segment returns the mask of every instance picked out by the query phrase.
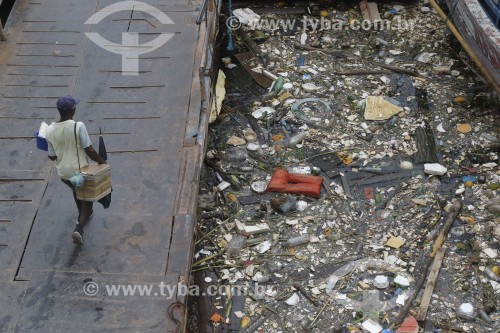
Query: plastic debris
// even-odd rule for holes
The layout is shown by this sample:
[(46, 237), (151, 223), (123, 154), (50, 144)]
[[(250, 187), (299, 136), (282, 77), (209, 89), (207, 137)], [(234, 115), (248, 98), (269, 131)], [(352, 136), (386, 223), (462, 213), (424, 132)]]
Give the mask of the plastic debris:
[(413, 316), (409, 316), (401, 325), (396, 331), (396, 333), (418, 333), (419, 331), (419, 327), (417, 321)]
[(405, 240), (401, 238), (397, 237), (391, 236), (391, 238), (387, 241), (386, 246), (393, 247), (391, 248), (399, 249), (405, 242)]
[[(377, 2), (379, 14), (391, 23), (417, 21), (411, 29), (377, 29), (373, 21), (369, 32), (330, 29), (321, 25), (327, 21), (353, 23), (364, 18), (362, 10), (349, 10), (341, 3), (307, 3), (284, 7), (252, 5), (262, 22), (300, 21), (300, 26), (279, 28), (263, 25), (257, 31), (244, 24), (241, 28), (251, 38), (233, 39), (241, 53), (232, 55), (222, 51), (221, 56), (236, 59), (238, 66), (230, 70), (224, 60), (220, 69), (227, 74), (222, 112), (209, 130), (210, 137), (200, 179), (197, 233), (195, 272), (229, 288), (260, 286), (243, 299), (209, 298), (211, 306), (231, 315), (232, 331), (238, 330), (239, 320), (249, 319), (245, 332), (256, 332), (260, 327), (267, 332), (292, 331), (341, 331), (389, 333), (391, 324), (400, 332), (418, 332), (417, 319), (426, 323), (426, 331), (459, 329), (481, 332), (497, 318), (498, 304), (487, 297), (500, 293), (500, 278), (492, 269), (497, 265), (500, 233), (497, 221), (500, 213), (498, 135), (494, 125), (497, 100), (476, 76), (471, 59), (450, 44), (446, 25), (428, 1), (410, 3)], [(231, 252), (229, 244), (237, 236), (247, 238), (244, 246)], [(469, 302), (475, 307), (472, 315), (458, 313), (458, 305)], [(233, 146), (225, 143), (232, 135), (245, 140), (245, 145)], [(424, 317), (423, 308), (427, 299), (430, 303)], [(433, 281), (438, 281), (432, 290), (426, 286)], [(457, 214), (455, 201), (463, 203)]]
[(310, 241), (309, 237), (305, 236), (300, 236), (298, 237), (292, 238), (288, 240), (285, 242), (285, 246), (289, 247), (301, 245), (308, 243)]
[(233, 136), (229, 138), (226, 143), (229, 145), (238, 146), (243, 145), (247, 144), (246, 143), (245, 139), (235, 136)]
[(431, 175), (442, 175), (446, 174), (447, 170), (447, 168), (437, 163), (427, 163), (425, 164), (424, 165), (424, 172)]
[(251, 187), (254, 192), (259, 193), (264, 193), (267, 187), (267, 183), (263, 181), (257, 181), (253, 183), (252, 183)]
[(321, 186), (323, 181), (322, 177), (294, 174), (282, 169), (277, 169), (273, 175), (267, 187), (266, 191), (270, 192), (274, 192), (298, 194), (319, 198), (320, 196)]
[(237, 221), (235, 222), (237, 230), (240, 234), (245, 235), (252, 235), (269, 232), (270, 228), (268, 224), (266, 223), (261, 223), (253, 225), (246, 225), (241, 222)]
[(273, 108), (269, 107), (263, 107), (256, 110), (252, 113), (252, 116), (257, 119), (259, 119), (265, 116), (268, 116), (276, 112), (277, 111)]
[(209, 123), (213, 123), (216, 120), (220, 113), (222, 108), (222, 101), (224, 100), (226, 91), (225, 88), (225, 84), (226, 76), (222, 70), (219, 70), (216, 86), (215, 88), (216, 92), (216, 103), (212, 104), (212, 106), (209, 119)]
[(239, 8), (241, 9), (237, 9), (233, 10), (233, 15), (238, 19), (240, 23), (245, 25), (252, 26), (258, 23), (260, 19), (260, 15), (257, 14), (249, 8)]
[(406, 277), (399, 275), (397, 275), (394, 280), (394, 284), (395, 283), (399, 285), (404, 287), (408, 287), (410, 286), (410, 282)]
[(230, 240), (226, 248), (226, 253), (227, 251), (228, 256), (232, 257), (237, 256), (240, 254), (241, 249), (243, 249), (246, 244), (246, 242), (247, 238), (245, 236), (237, 235)]
[(399, 113), (404, 109), (389, 102), (380, 96), (368, 96), (366, 99), (364, 116), (365, 120), (386, 120)]
[(457, 126), (457, 130), (461, 133), (470, 133), (472, 131), (472, 127), (468, 124), (458, 124)]
[(319, 87), (312, 83), (304, 83), (303, 85), (302, 83), (302, 87), (305, 91), (309, 92), (312, 92), (318, 90), (319, 88)]
[(460, 305), (457, 311), (458, 312), (467, 316), (472, 316), (474, 312), (474, 308), (472, 304), (470, 303), (464, 303)]
[(217, 312), (215, 312), (210, 319), (212, 322), (216, 323), (223, 322), (225, 321), (223, 317)]
[(300, 301), (300, 298), (298, 294), (296, 293), (294, 293), (290, 298), (285, 301), (287, 305), (293, 306), (297, 305)]
[(384, 289), (388, 287), (389, 285), (389, 278), (388, 280), (387, 276), (382, 275), (379, 275), (377, 276), (376, 276), (373, 282), (373, 284), (376, 288), (380, 289)]
[(284, 196), (280, 197), (271, 199), (270, 203), (272, 208), (276, 211), (283, 214), (286, 214), (292, 211), (296, 210), (297, 203), (297, 199), (295, 197), (291, 196)]
[(362, 326), (363, 328), (371, 333), (380, 333), (380, 332), (383, 328), (381, 325), (371, 319), (368, 319), (362, 323)]

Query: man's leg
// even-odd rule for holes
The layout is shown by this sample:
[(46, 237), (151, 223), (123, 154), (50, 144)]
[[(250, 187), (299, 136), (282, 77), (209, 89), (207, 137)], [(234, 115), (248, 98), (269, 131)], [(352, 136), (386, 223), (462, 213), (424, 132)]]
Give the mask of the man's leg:
[(72, 191), (74, 200), (78, 210), (78, 216), (77, 220), (79, 221), (80, 220), (81, 210), (82, 209), (81, 204), (82, 201), (77, 199), (76, 194), (75, 187), (69, 181), (65, 180), (62, 179), (62, 182), (68, 186)]
[(77, 199), (76, 192), (77, 191), (73, 190), (73, 194), (74, 200), (76, 204), (78, 211), (78, 216), (77, 220), (79, 221), (80, 219), (82, 208), (82, 201)]
[(83, 229), (84, 225), (88, 222), (91, 217), (93, 213), (93, 202), (88, 202), (77, 199), (75, 187), (70, 182), (66, 180), (62, 180), (66, 185), (72, 189), (73, 193), (73, 197), (78, 210), (78, 217), (74, 231), (72, 234), (73, 242), (79, 245), (83, 245)]
[(87, 222), (88, 222), (91, 217), (93, 213), (92, 206), (93, 208), (93, 203), (91, 202), (82, 201), (78, 200), (80, 201), (81, 212), (79, 216), (79, 219), (72, 235), (73, 241), (75, 244), (82, 245), (84, 244), (83, 239), (83, 228)]
[(82, 229), (89, 220), (93, 213), (93, 202), (81, 201), (80, 200), (81, 206), (81, 211), (78, 222)]

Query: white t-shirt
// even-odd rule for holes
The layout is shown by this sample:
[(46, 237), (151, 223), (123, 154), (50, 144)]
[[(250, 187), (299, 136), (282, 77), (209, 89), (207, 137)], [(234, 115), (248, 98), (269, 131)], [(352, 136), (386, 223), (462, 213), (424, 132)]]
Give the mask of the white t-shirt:
[[(57, 123), (53, 123), (47, 128), (46, 137), (48, 144), (48, 156), (57, 156), (56, 165), (60, 178), (68, 180), (81, 168), (88, 165), (88, 159), (84, 149), (88, 147), (92, 144), (84, 123), (78, 122), (77, 125), (77, 137), (78, 144), (75, 146), (75, 140), (74, 129), (75, 123), (72, 119), (66, 121)], [(78, 145), (78, 156), (76, 151)]]

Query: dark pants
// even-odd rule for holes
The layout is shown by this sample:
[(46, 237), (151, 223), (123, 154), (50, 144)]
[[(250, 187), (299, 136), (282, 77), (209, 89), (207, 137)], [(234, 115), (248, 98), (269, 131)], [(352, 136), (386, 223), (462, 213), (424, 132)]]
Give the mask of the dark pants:
[(77, 199), (76, 192), (76, 190), (74, 186), (71, 182), (67, 180), (61, 179), (64, 184), (65, 184), (72, 189), (74, 200), (78, 209), (79, 214), (78, 215), (78, 221), (80, 226), (83, 227), (87, 222), (90, 216), (92, 215), (93, 211), (93, 202), (90, 202)]

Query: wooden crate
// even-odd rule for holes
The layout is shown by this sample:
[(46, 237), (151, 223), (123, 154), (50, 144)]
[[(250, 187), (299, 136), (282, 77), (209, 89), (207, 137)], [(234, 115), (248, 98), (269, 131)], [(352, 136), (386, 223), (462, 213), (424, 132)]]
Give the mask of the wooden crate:
[(76, 191), (77, 199), (87, 201), (97, 201), (99, 200), (111, 192), (111, 169), (110, 165), (106, 164), (90, 164), (89, 166), (85, 167), (81, 170), (85, 180), (84, 188), (77, 188)]

